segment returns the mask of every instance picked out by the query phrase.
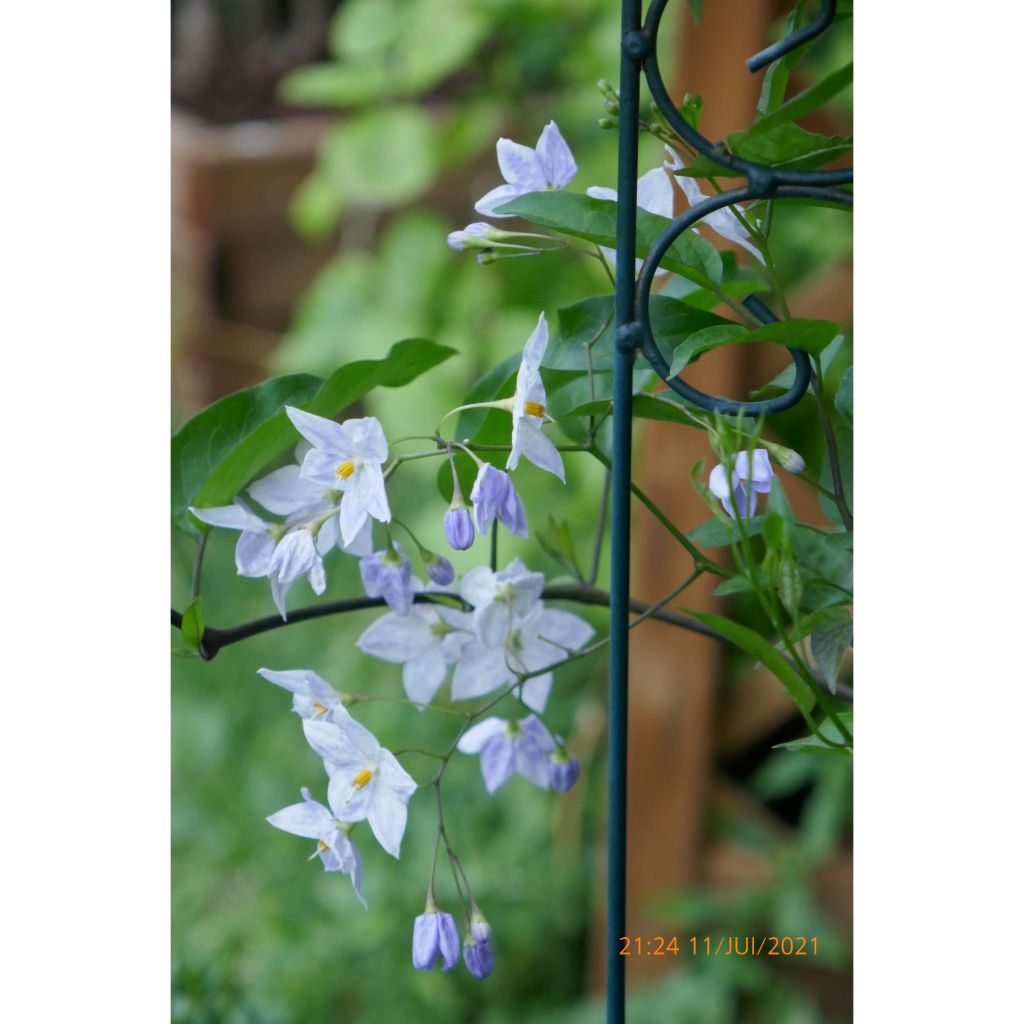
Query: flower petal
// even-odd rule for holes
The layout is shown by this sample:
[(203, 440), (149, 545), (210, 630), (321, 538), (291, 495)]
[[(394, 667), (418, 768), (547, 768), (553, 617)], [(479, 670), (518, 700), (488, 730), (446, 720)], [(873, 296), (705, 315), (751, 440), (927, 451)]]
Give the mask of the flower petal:
[(291, 406), (286, 406), (286, 413), (298, 432), (316, 448), (331, 452), (345, 452), (344, 444), (345, 436), (342, 430), (342, 425), (332, 420), (312, 414)]
[(487, 791), (493, 795), (508, 779), (514, 770), (516, 759), (515, 747), (511, 738), (504, 731), (489, 739), (481, 750), (480, 759), (481, 770)]
[(576, 650), (584, 645), (593, 637), (595, 630), (588, 622), (576, 615), (559, 609), (545, 608), (539, 617), (538, 632), (542, 638), (568, 650)]
[(409, 699), (417, 703), (424, 704), (430, 703), (437, 693), (447, 673), (447, 665), (439, 647), (419, 658), (412, 659), (406, 662), (403, 669), (403, 686)]
[(328, 808), (313, 800), (303, 800), (303, 802), (286, 807), (266, 819), (270, 824), (279, 829), (305, 838), (316, 839), (327, 836), (334, 827), (334, 819)]
[(500, 170), (507, 183), (516, 187), (520, 193), (547, 190), (548, 182), (536, 151), (526, 146), (505, 138), (499, 138), (496, 147), (497, 159)]
[(487, 741), (497, 734), (505, 731), (507, 723), (503, 719), (491, 716), (478, 723), (466, 731), (457, 743), (457, 748), (460, 752), (471, 755), (479, 754)]
[(358, 638), (356, 644), (364, 653), (392, 663), (402, 663), (427, 656), (439, 643), (433, 633), (431, 620), (420, 608), (414, 607), (405, 615), (388, 612), (370, 625)]
[(385, 850), (397, 859), (400, 855), (400, 847), (406, 826), (408, 813), (406, 803), (395, 791), (386, 786), (377, 786), (367, 814), (367, 820), (373, 833)]
[(236, 502), (230, 505), (206, 508), (189, 507), (189, 511), (198, 519), (203, 522), (216, 527), (241, 530), (266, 531), (266, 523), (240, 502)]
[(290, 464), (274, 471), (250, 485), (247, 492), (256, 502), (273, 514), (287, 516), (304, 509), (322, 504), (324, 500), (324, 488), (300, 475), (300, 465)]
[(570, 150), (555, 122), (551, 121), (544, 127), (537, 143), (536, 154), (547, 184), (557, 189), (563, 188), (573, 179), (577, 172), (577, 166)]
[(247, 529), (242, 532), (236, 545), (235, 554), (236, 569), (239, 575), (252, 578), (262, 577), (269, 574), (270, 566), (276, 543), (265, 527), (257, 531)]
[(475, 204), (474, 209), (480, 214), (496, 218), (507, 218), (515, 216), (514, 214), (499, 213), (495, 212), (496, 208), (518, 197), (522, 192), (516, 186), (505, 184), (493, 189), (487, 193)]

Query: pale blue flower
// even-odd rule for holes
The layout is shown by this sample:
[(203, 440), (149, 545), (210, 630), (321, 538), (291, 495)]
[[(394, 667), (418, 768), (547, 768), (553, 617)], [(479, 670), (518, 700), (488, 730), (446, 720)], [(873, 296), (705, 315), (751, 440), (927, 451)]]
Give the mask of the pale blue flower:
[(346, 714), (341, 697), (333, 687), (312, 670), (292, 670), (276, 671), (261, 667), (257, 673), (268, 681), (287, 690), (293, 694), (293, 711), (303, 718), (321, 718), (326, 721), (334, 721)]
[(457, 660), (462, 648), (473, 636), (471, 615), (435, 604), (415, 604), (405, 616), (390, 611), (370, 625), (355, 642), (364, 653), (386, 661), (403, 665), (403, 685), (409, 700), (425, 705), (432, 700), (442, 684), (451, 664)]
[(727, 475), (725, 464), (717, 464), (711, 472), (708, 485), (710, 492), (717, 497), (730, 517), (737, 518), (737, 508), (740, 516), (746, 519), (752, 517), (757, 512), (757, 494), (771, 492), (773, 472), (768, 451), (762, 447), (754, 450), (750, 459), (747, 451), (740, 451), (734, 456), (731, 482)]
[(459, 940), (455, 921), (451, 914), (441, 911), (434, 906), (428, 905), (427, 911), (415, 918), (412, 947), (412, 963), (417, 970), (431, 971), (440, 957), (442, 970), (447, 971), (457, 965), (459, 958)]
[(362, 866), (360, 854), (348, 835), (347, 825), (338, 819), (327, 807), (312, 799), (309, 789), (304, 787), (300, 790), (304, 802), (288, 806), (265, 819), (275, 827), (295, 835), (317, 840), (317, 852), (326, 872), (340, 871), (350, 876), (356, 895), (366, 909), (367, 904), (362, 891)]
[(512, 533), (524, 538), (528, 537), (528, 529), (524, 505), (508, 474), (488, 463), (482, 462), (471, 493), (478, 531), (483, 537), (496, 518)]
[(493, 794), (516, 772), (541, 789), (546, 789), (550, 786), (549, 757), (555, 748), (555, 741), (541, 720), (533, 714), (518, 722), (492, 717), (486, 719), (466, 731), (457, 744), (458, 751), (471, 755), (479, 754), (482, 774), (487, 791)]
[(538, 467), (555, 475), (564, 483), (565, 477), (561, 455), (555, 445), (541, 430), (545, 418), (546, 394), (539, 370), (548, 342), (548, 328), (543, 311), (535, 329), (526, 344), (518, 372), (512, 410), (512, 447), (505, 468), (512, 471), (517, 467), (520, 457), (524, 457)]
[(555, 122), (551, 121), (544, 127), (535, 150), (502, 137), (498, 140), (496, 149), (499, 168), (506, 183), (490, 191), (475, 204), (475, 211), (485, 216), (506, 217), (515, 215), (496, 213), (495, 208), (523, 194), (562, 189), (572, 180), (577, 171), (577, 165)]
[(295, 428), (313, 445), (303, 460), (301, 471), (303, 477), (326, 488), (342, 491), (338, 520), (342, 541), (346, 546), (353, 542), (369, 516), (387, 524), (391, 518), (381, 466), (388, 456), (388, 445), (381, 423), (374, 417), (347, 420), (341, 424), (292, 407), (285, 408)]
[(360, 560), (360, 571), (366, 595), (373, 598), (383, 597), (388, 606), (401, 615), (407, 614), (413, 603), (414, 589), (410, 562), (397, 542), (393, 542), (388, 549), (376, 552), (370, 556)]
[(343, 716), (337, 716), (333, 722), (311, 719), (303, 719), (303, 729), (308, 742), (323, 759), (330, 778), (328, 793), (330, 806), (336, 817), (345, 822), (367, 820), (374, 835), (385, 850), (397, 858), (407, 822), (407, 805), (417, 786), (392, 753), (382, 747), (373, 735), (342, 708)]

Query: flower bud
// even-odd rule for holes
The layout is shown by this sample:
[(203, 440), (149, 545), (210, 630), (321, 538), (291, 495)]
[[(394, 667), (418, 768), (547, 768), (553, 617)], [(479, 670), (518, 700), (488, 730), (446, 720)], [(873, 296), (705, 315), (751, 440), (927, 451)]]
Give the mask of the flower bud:
[(450, 546), (457, 550), (465, 550), (472, 546), (475, 535), (475, 531), (470, 511), (464, 503), (454, 500), (444, 517), (444, 532)]
[(580, 765), (577, 757), (566, 752), (564, 748), (559, 748), (552, 754), (549, 769), (549, 775), (552, 788), (559, 792), (566, 792), (572, 788), (578, 780), (580, 775)]
[(485, 240), (485, 231), (491, 226), (483, 222), (477, 222), (468, 225), (462, 230), (451, 232), (447, 237), (447, 244), (457, 251), (463, 251), (467, 249), (485, 249), (489, 247), (489, 242)]
[(450, 561), (442, 556), (424, 549), (421, 553), (423, 557), (427, 574), (432, 581), (441, 586), (447, 586), (455, 579), (455, 571)]
[(794, 474), (802, 472), (806, 466), (805, 460), (795, 451), (787, 447), (761, 439), (760, 443), (766, 448), (771, 456), (783, 469)]
[(472, 937), (478, 942), (485, 942), (490, 939), (491, 927), (474, 901), (472, 908), (470, 923)]
[(476, 940), (472, 934), (467, 934), (464, 940), (463, 949), (463, 957), (467, 968), (473, 976), (479, 979), (484, 979), (492, 973), (494, 964), (493, 955), (489, 944), (489, 940), (485, 939), (481, 941)]
[(458, 937), (456, 925), (452, 915), (441, 911), (434, 906), (431, 910), (432, 901), (428, 900), (427, 911), (415, 918), (412, 948), (412, 962), (415, 969), (431, 971), (440, 956), (443, 971), (449, 970), (458, 963)]

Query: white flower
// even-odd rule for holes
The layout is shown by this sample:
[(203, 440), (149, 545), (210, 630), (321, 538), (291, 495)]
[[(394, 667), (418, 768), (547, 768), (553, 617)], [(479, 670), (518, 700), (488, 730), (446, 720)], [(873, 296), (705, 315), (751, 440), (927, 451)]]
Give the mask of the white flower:
[[(637, 180), (637, 207), (646, 211), (670, 219), (674, 217), (674, 188), (671, 175), (661, 166), (644, 174)], [(599, 199), (617, 201), (617, 190), (593, 185), (587, 189), (587, 196)], [(616, 254), (614, 250), (601, 246), (601, 250), (614, 268), (616, 264)], [(669, 271), (657, 270), (655, 278), (665, 276)], [(637, 258), (635, 273), (638, 273), (643, 261)]]
[(269, 512), (287, 517), (285, 527), (322, 521), (316, 540), (319, 553), (324, 557), (336, 546), (346, 553), (355, 556), (364, 556), (372, 553), (372, 521), (368, 518), (350, 544), (343, 544), (339, 534), (337, 517), (328, 514), (338, 508), (342, 493), (332, 487), (325, 489), (322, 484), (303, 478), (298, 464), (292, 464), (274, 471), (251, 485), (248, 489), (249, 495)]
[(307, 670), (294, 670), (276, 671), (261, 667), (257, 673), (268, 681), (293, 693), (293, 710), (304, 719), (321, 718), (326, 721), (333, 721), (338, 717), (342, 717), (338, 712), (345, 710), (340, 696), (334, 688), (313, 671)]
[(306, 838), (317, 840), (317, 852), (326, 871), (340, 871), (350, 876), (356, 895), (364, 907), (368, 909), (362, 890), (362, 866), (359, 852), (348, 836), (344, 822), (339, 821), (326, 807), (312, 799), (309, 789), (304, 786), (301, 791), (303, 802), (286, 807), (266, 819), (270, 824), (284, 831)]
[(304, 718), (303, 727), (308, 742), (323, 759), (330, 776), (328, 799), (335, 816), (345, 822), (367, 820), (374, 835), (386, 851), (398, 858), (407, 820), (407, 803), (418, 786), (389, 750), (384, 749), (369, 731), (345, 712), (332, 722)]
[(719, 498), (730, 517), (737, 518), (737, 511), (743, 519), (752, 517), (757, 512), (757, 494), (771, 492), (773, 473), (768, 451), (762, 447), (753, 451), (751, 459), (746, 451), (737, 452), (733, 460), (733, 467), (730, 483), (724, 464), (717, 464), (711, 472), (708, 486), (712, 494)]
[(548, 329), (544, 313), (541, 313), (536, 327), (526, 344), (518, 372), (512, 410), (513, 423), (512, 434), (512, 449), (506, 464), (508, 470), (515, 469), (521, 456), (565, 482), (564, 468), (561, 455), (553, 443), (541, 430), (545, 416), (546, 394), (539, 370), (548, 342)]
[(488, 792), (493, 794), (516, 772), (543, 790), (550, 787), (550, 759), (556, 748), (555, 742), (544, 723), (533, 714), (518, 722), (508, 721), (495, 717), (487, 718), (465, 732), (456, 746), (460, 752), (472, 755), (479, 754), (482, 774)]
[(387, 457), (388, 446), (381, 423), (374, 417), (347, 420), (342, 424), (290, 407), (285, 408), (294, 426), (314, 446), (304, 457), (301, 472), (303, 477), (326, 488), (342, 490), (338, 521), (343, 545), (352, 544), (369, 516), (387, 524), (391, 519), (381, 466)]
[(208, 525), (241, 531), (235, 554), (237, 572), (240, 576), (257, 578), (268, 575), (271, 560), (277, 541), (279, 529), (276, 524), (266, 522), (254, 513), (241, 501), (237, 499), (232, 505), (206, 508), (189, 507), (189, 511), (197, 518)]
[(525, 616), (539, 600), (544, 588), (545, 579), (542, 573), (530, 571), (517, 556), (505, 569), (495, 572), (485, 566), (475, 567), (463, 576), (459, 585), (459, 595), (474, 608), (472, 624), (479, 637), (490, 647), (500, 643), (507, 632), (512, 615)]
[[(764, 263), (764, 257), (751, 241), (749, 233), (732, 209), (726, 207), (715, 211), (704, 217), (701, 222), (727, 240), (735, 242), (753, 254), (760, 262)], [(708, 198), (701, 190), (695, 178), (672, 173), (671, 177), (677, 182), (691, 207)], [(666, 145), (665, 149), (669, 159), (665, 161), (664, 166), (669, 173), (684, 169), (684, 164), (679, 154), (671, 147)]]
[(370, 625), (355, 642), (364, 653), (386, 661), (403, 665), (403, 686), (409, 699), (420, 704), (427, 704), (433, 699), (444, 680), (450, 665), (457, 660), (463, 646), (473, 636), (471, 615), (434, 604), (413, 605), (407, 614), (387, 613)]
[[(464, 648), (456, 665), (452, 685), (452, 699), (471, 699), (513, 684), (520, 675), (534, 672), (565, 660), (569, 652), (582, 647), (593, 635), (593, 628), (578, 616), (556, 609), (546, 609), (539, 601), (525, 616), (511, 615), (507, 631), (496, 645), (487, 644), (483, 639), (472, 640)], [(538, 712), (544, 711), (554, 676), (548, 671), (533, 676), (525, 681), (519, 692), (524, 704)]]
[(506, 183), (490, 191), (475, 204), (475, 210), (484, 216), (507, 217), (515, 215), (495, 213), (495, 208), (517, 197), (528, 193), (562, 189), (572, 180), (578, 170), (575, 161), (555, 122), (551, 121), (545, 126), (534, 150), (505, 138), (499, 138), (496, 148), (499, 168)]

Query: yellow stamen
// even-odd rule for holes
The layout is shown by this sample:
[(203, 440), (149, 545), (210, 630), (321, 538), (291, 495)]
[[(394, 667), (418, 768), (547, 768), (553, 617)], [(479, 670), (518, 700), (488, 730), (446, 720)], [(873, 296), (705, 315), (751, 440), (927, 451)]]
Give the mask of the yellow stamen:
[(328, 709), (319, 702), (314, 701), (312, 705), (317, 715), (323, 715), (327, 714)]
[(545, 413), (545, 406), (539, 403), (528, 401), (524, 402), (524, 409), (527, 414), (538, 417), (543, 417)]
[(369, 769), (362, 769), (353, 779), (351, 784), (358, 789), (362, 789), (371, 781), (372, 773)]
[(346, 461), (337, 466), (336, 471), (336, 476), (343, 479), (347, 479), (351, 477), (355, 469), (354, 463), (351, 461)]
[(330, 848), (323, 839), (318, 839), (317, 850), (318, 853), (322, 853), (327, 852)]

